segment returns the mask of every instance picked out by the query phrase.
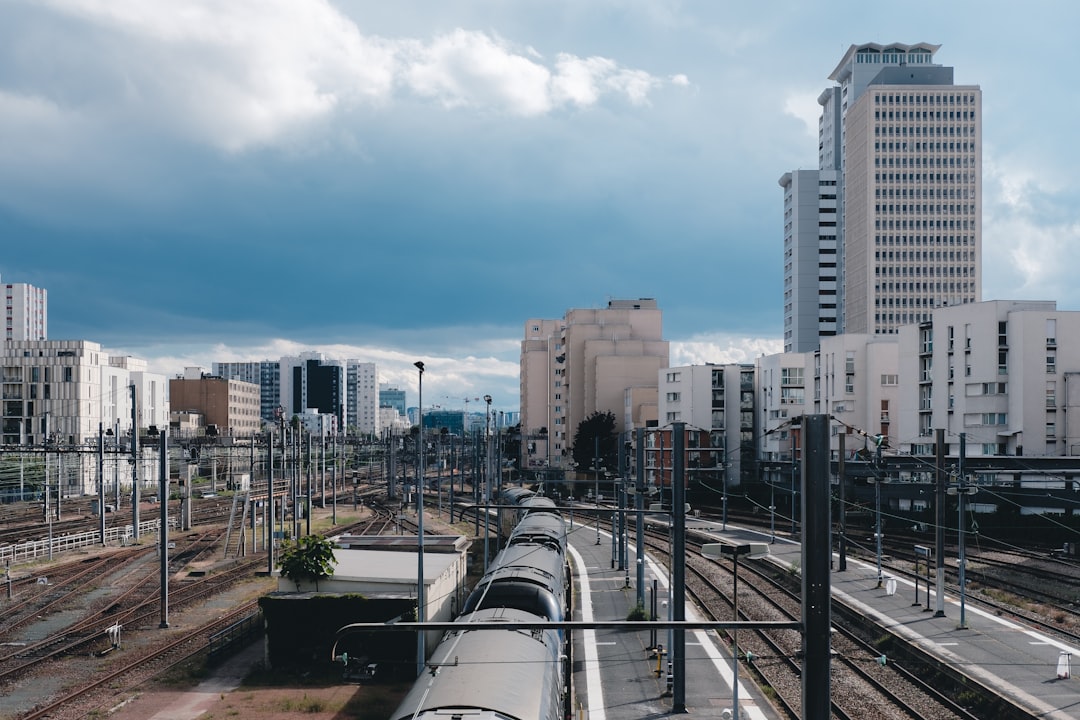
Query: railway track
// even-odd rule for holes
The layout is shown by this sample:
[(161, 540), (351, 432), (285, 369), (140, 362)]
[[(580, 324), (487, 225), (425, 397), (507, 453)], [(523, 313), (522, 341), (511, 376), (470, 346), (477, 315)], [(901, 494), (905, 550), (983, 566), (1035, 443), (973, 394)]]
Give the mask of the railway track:
[[(839, 719), (856, 718), (860, 720), (933, 717), (946, 719), (975, 720), (977, 717), (916, 676), (896, 666), (882, 666), (878, 661), (879, 651), (855, 635), (837, 626), (833, 639), (834, 660), (832, 670), (832, 716)], [(743, 631), (739, 636), (740, 662), (773, 691), (776, 702), (789, 717), (798, 719), (801, 702), (801, 637), (797, 631)], [(765, 571), (748, 562), (740, 567), (739, 620), (796, 621), (802, 613), (798, 596)], [(734, 602), (731, 594), (734, 585), (732, 569), (700, 556), (701, 545), (687, 541), (687, 591), (707, 615), (715, 619), (731, 619)], [(657, 543), (656, 550), (667, 553), (666, 543)]]

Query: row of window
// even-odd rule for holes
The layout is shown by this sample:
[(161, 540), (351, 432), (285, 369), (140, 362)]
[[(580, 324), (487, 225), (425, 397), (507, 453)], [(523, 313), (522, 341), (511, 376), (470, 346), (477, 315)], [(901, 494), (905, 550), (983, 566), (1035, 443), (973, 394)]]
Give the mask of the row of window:
[[(975, 95), (967, 93), (927, 93), (912, 93), (879, 93), (874, 95), (875, 104), (889, 104), (940, 105), (954, 105), (959, 104), (966, 105), (975, 103)], [(903, 57), (897, 55), (898, 63)], [(912, 56), (908, 55), (909, 61)]]
[(875, 235), (875, 245), (879, 247), (897, 245), (903, 246), (907, 245), (925, 247), (966, 246), (975, 244), (975, 237), (966, 235), (925, 235), (887, 234), (885, 235)]
[(949, 215), (973, 215), (977, 212), (975, 204), (939, 204), (917, 203), (875, 203), (874, 208), (875, 213), (882, 214), (886, 213), (893, 214), (926, 214)]
[[(888, 265), (880, 265), (875, 267), (875, 276), (919, 276), (936, 277), (959, 276), (965, 277), (969, 276), (969, 266), (963, 266), (957, 267), (952, 265), (930, 266)], [(970, 267), (970, 274), (973, 278), (976, 274), (974, 267)]]

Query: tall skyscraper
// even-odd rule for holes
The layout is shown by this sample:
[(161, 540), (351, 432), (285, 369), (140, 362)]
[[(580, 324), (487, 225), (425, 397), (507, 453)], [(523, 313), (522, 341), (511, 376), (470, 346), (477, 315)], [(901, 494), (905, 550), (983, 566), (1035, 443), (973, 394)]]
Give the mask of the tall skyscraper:
[[(837, 330), (847, 333), (895, 334), (900, 326), (929, 320), (932, 308), (981, 301), (981, 214), (982, 210), (981, 91), (977, 85), (954, 85), (953, 69), (933, 62), (939, 44), (852, 44), (828, 79), (838, 84), (820, 94), (822, 113), (819, 123), (819, 173), (837, 171), (836, 266), (830, 269), (820, 251), (828, 246), (826, 226), (807, 223), (789, 226), (789, 204), (793, 202), (795, 186), (780, 180), (785, 189), (785, 343), (794, 351), (810, 350), (806, 332), (795, 329), (812, 317), (825, 330), (830, 276), (836, 277)], [(805, 280), (807, 268), (788, 260), (788, 246), (795, 257), (817, 258), (819, 294), (796, 292), (800, 272)], [(807, 311), (805, 303), (821, 306)]]

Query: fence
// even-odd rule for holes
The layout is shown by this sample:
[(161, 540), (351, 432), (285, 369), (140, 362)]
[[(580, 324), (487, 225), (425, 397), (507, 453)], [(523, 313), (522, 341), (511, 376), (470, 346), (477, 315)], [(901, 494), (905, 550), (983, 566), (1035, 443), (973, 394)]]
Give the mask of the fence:
[[(15, 565), (19, 563), (31, 562), (40, 558), (49, 558), (51, 554), (61, 553), (91, 546), (114, 543), (124, 545), (133, 539), (133, 525), (119, 526), (105, 529), (104, 544), (99, 531), (72, 533), (36, 540), (32, 540), (21, 543), (0, 545), (0, 565)], [(159, 527), (159, 519), (139, 522), (140, 535), (156, 535)], [(174, 530), (177, 526), (177, 519), (169, 517), (169, 527)]]

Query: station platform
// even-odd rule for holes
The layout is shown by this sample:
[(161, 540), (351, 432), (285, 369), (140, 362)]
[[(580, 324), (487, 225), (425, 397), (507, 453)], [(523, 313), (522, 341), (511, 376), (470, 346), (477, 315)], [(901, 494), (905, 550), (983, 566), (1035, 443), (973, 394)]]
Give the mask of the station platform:
[[(672, 715), (672, 699), (667, 692), (667, 656), (658, 659), (651, 650), (655, 643), (668, 647), (667, 631), (586, 630), (578, 633), (574, 640), (574, 716), (580, 720), (641, 720)], [(613, 567), (612, 536), (588, 520), (574, 521), (568, 527), (569, 552), (574, 564), (575, 621), (625, 620), (637, 603), (636, 566), (633, 543), (629, 549), (628, 570)], [(734, 678), (728, 649), (714, 632), (688, 629), (685, 633), (686, 663), (685, 698), (686, 713), (700, 718), (723, 718), (733, 703), (732, 682)], [(754, 685), (740, 677), (738, 697), (742, 717), (748, 720), (776, 720), (779, 716)], [(652, 605), (652, 584), (656, 581), (658, 617), (667, 617), (668, 583), (666, 571), (646, 558), (646, 606)], [(688, 620), (701, 619), (689, 606), (685, 614)]]
[[(1074, 667), (1080, 656), (1080, 648), (1068, 645), (1025, 626), (1019, 621), (1002, 618), (965, 602), (964, 628), (959, 628), (961, 612), (959, 597), (946, 592), (944, 616), (938, 616), (936, 610), (936, 589), (932, 580), (930, 606), (927, 611), (926, 583), (920, 583), (919, 603), (915, 604), (916, 586), (912, 580), (883, 573), (885, 581), (880, 588), (876, 565), (848, 558), (846, 570), (838, 571), (838, 556), (834, 555), (831, 583), (833, 598), (860, 608), (863, 613), (908, 641), (918, 645), (980, 683), (990, 687), (1036, 717), (1046, 720), (1066, 720), (1080, 718), (1080, 680), (1072, 673), (1060, 678), (1062, 661), (1069, 661)], [(728, 525), (726, 532), (720, 532), (720, 524), (695, 519), (694, 528), (714, 534), (718, 541), (737, 543), (772, 541), (772, 534)], [(770, 546), (770, 561), (786, 569), (801, 566), (801, 545), (779, 535)]]

